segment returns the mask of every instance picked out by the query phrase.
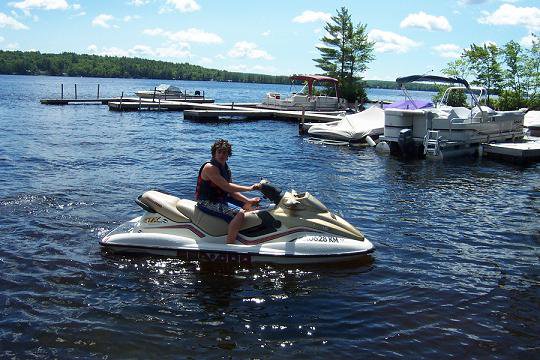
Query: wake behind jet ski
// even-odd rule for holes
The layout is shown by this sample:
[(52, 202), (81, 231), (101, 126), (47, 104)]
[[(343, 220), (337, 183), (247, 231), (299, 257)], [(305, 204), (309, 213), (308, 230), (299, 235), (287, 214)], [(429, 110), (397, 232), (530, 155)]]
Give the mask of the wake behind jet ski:
[(195, 201), (184, 199), (156, 191), (147, 191), (135, 201), (146, 211), (143, 215), (125, 223), (109, 233), (99, 242), (104, 248), (117, 253), (138, 253), (177, 257), (189, 260), (214, 261), (243, 264), (256, 263), (278, 263), (283, 264), (306, 263), (325, 263), (355, 260), (375, 250), (373, 244), (355, 227), (333, 213), (309, 192), (297, 193), (293, 190), (284, 193), (266, 181), (262, 181), (260, 192), (274, 204), (270, 208), (248, 212), (235, 244), (226, 244), (227, 230), (228, 225), (224, 220), (207, 214), (198, 209)]

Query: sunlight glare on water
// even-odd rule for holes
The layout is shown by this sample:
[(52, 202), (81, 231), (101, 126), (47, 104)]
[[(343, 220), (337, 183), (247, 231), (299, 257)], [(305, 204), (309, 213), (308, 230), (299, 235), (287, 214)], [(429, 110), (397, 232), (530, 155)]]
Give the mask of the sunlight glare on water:
[[(180, 112), (112, 112), (100, 105), (44, 106), (38, 99), (58, 96), (60, 82), (68, 89), (77, 82), (81, 97), (90, 97), (99, 82), (103, 98), (154, 87), (158, 81), (150, 80), (1, 76), (0, 99), (0, 217), (3, 229), (0, 244), (0, 354), (5, 358), (142, 357), (182, 358), (249, 357), (309, 358), (380, 357), (534, 358), (540, 340), (538, 247), (540, 240), (540, 172), (537, 164), (523, 167), (477, 159), (463, 159), (438, 163), (423, 161), (405, 162), (376, 154), (371, 148), (345, 148), (312, 143), (297, 134), (297, 124), (270, 120), (205, 124), (186, 121)], [(310, 192), (331, 209), (362, 230), (377, 250), (362, 262), (328, 266), (261, 266), (233, 268), (166, 258), (115, 256), (101, 252), (98, 242), (108, 231), (142, 213), (133, 200), (147, 189), (158, 189), (192, 199), (199, 166), (210, 157), (209, 145), (222, 136), (235, 145), (230, 163), (235, 181), (247, 185), (265, 177), (284, 189)], [(288, 92), (288, 86), (207, 82), (180, 82), (182, 88), (203, 90), (218, 101), (258, 102), (267, 91)], [(399, 93), (379, 90), (368, 94), (373, 97), (398, 99)]]

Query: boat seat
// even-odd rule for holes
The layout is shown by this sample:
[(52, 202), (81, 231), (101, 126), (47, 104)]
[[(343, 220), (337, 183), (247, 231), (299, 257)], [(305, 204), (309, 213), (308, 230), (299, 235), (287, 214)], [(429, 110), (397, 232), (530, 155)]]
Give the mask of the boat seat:
[(481, 110), (480, 110), (477, 105), (472, 111), (472, 117), (475, 119), (481, 119), (483, 115), (486, 116), (491, 116), (495, 114), (497, 112), (496, 111), (487, 106), (481, 106)]
[[(452, 121), (453, 123), (462, 122), (470, 117), (471, 113), (471, 112), (468, 108), (464, 107), (453, 107), (449, 113), (448, 116), (448, 120)], [(463, 121), (458, 121), (461, 120)]]
[(295, 104), (302, 103), (308, 103), (308, 97), (304, 95), (300, 95), (296, 94), (294, 95), (293, 95), (291, 99)]
[[(181, 199), (175, 204), (178, 211), (188, 218), (197, 226), (207, 233), (212, 236), (223, 236), (227, 234), (228, 230), (228, 223), (222, 219), (208, 214), (202, 211), (196, 206), (198, 204), (194, 201), (185, 199)], [(262, 224), (262, 220), (257, 216), (256, 211), (245, 212), (245, 220), (240, 230), (242, 230)]]

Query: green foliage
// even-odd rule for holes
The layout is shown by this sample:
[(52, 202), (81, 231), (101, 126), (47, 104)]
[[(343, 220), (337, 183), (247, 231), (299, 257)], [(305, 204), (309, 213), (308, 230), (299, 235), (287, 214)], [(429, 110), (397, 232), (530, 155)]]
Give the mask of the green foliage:
[[(467, 100), (467, 95), (464, 91), (458, 90), (454, 90), (449, 93), (448, 99), (447, 97), (446, 101), (446, 105), (457, 107), (468, 107)], [(437, 85), (438, 90), (437, 94), (432, 97), (432, 101), (435, 103), (439, 103), (442, 99), (445, 92), (448, 86), (443, 86)]]
[(262, 83), (272, 83), (288, 84), (290, 79), (286, 76), (276, 76), (260, 74), (230, 72), (223, 70), (210, 69), (186, 63), (175, 63), (135, 58), (117, 57), (77, 54), (73, 53), (51, 54), (42, 54), (38, 52), (0, 51), (0, 74), (73, 76), (96, 77), (146, 78), (163, 79), (196, 80), (207, 80)]
[(350, 101), (358, 100), (358, 96), (365, 97), (364, 83), (358, 75), (367, 69), (367, 64), (374, 58), (372, 54), (374, 44), (368, 40), (366, 26), (367, 25), (359, 23), (355, 28), (352, 23), (351, 16), (346, 8), (342, 6), (325, 26), (326, 35), (321, 40), (323, 46), (316, 47), (320, 53), (320, 58), (314, 60), (319, 68), (327, 75), (337, 78), (340, 83), (341, 90), (340, 95)]
[[(448, 64), (443, 73), (464, 78), (473, 77), (472, 84), (482, 86), (488, 89), (488, 105), (503, 110), (512, 110), (524, 107), (535, 109), (540, 108), (540, 40), (537, 35), (533, 35), (533, 43), (531, 49), (523, 48), (518, 42), (510, 41), (500, 48), (493, 44), (479, 46), (474, 44), (464, 51), (460, 58)], [(498, 98), (490, 98), (489, 94), (498, 94)]]
[[(471, 84), (482, 86), (488, 89), (492, 89), (498, 92), (501, 88), (503, 83), (503, 72), (499, 61), (500, 49), (494, 44), (484, 44), (482, 47), (472, 43), (469, 50), (465, 50), (464, 57), (470, 65), (469, 68), (475, 77)], [(489, 92), (488, 94), (488, 102), (489, 100)]]

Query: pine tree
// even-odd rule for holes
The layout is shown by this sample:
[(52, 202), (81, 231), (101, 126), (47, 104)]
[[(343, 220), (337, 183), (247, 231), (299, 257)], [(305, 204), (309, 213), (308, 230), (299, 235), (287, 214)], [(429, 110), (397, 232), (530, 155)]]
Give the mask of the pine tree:
[(337, 78), (340, 82), (342, 95), (350, 101), (357, 99), (359, 95), (365, 99), (365, 92), (363, 88), (362, 79), (358, 74), (364, 72), (367, 68), (367, 63), (373, 59), (373, 43), (368, 40), (366, 25), (359, 23), (355, 28), (352, 23), (351, 16), (346, 8), (342, 6), (325, 26), (326, 35), (321, 39), (323, 45), (317, 47), (321, 54), (320, 58), (314, 60), (319, 68), (324, 71), (326, 75)]

